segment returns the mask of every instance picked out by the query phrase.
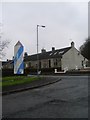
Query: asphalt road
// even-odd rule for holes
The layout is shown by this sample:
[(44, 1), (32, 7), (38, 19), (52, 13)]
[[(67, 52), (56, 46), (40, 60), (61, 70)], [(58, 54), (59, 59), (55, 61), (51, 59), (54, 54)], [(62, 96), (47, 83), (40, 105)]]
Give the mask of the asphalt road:
[(13, 94), (7, 95), (2, 97), (2, 108), (3, 118), (88, 118), (88, 76), (59, 76), (62, 80), (56, 83), (50, 85), (35, 89)]

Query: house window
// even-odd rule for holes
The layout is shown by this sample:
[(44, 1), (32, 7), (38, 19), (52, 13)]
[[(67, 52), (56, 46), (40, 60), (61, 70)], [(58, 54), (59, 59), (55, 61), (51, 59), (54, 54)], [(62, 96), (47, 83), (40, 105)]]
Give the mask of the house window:
[(50, 53), (50, 57), (52, 54), (54, 53)]
[(58, 53), (56, 52), (53, 54), (56, 55)]
[(49, 69), (51, 66), (51, 60), (49, 60)]
[(82, 60), (82, 62), (82, 67), (84, 64)]
[(65, 51), (60, 51), (59, 54), (63, 54), (64, 52)]

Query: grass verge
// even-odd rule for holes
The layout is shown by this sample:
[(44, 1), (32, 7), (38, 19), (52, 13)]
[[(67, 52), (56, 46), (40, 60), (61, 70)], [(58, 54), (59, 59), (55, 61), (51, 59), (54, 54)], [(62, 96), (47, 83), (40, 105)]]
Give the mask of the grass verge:
[(13, 76), (9, 77), (3, 77), (2, 79), (2, 83), (0, 80), (0, 88), (2, 85), (2, 87), (15, 85), (28, 83), (32, 82), (32, 81), (41, 79), (41, 77), (38, 78), (37, 76), (27, 77), (29, 76)]

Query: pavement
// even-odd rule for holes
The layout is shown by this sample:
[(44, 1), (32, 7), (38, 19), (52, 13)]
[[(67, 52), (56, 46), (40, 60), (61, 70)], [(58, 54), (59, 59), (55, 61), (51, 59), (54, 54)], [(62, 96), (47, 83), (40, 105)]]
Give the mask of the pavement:
[(44, 78), (39, 80), (33, 81), (30, 83), (23, 84), (12, 86), (10, 86), (2, 88), (2, 95), (7, 95), (13, 93), (19, 92), (31, 89), (33, 89), (44, 86), (55, 83), (61, 80), (60, 77), (44, 76), (46, 77), (42, 77)]

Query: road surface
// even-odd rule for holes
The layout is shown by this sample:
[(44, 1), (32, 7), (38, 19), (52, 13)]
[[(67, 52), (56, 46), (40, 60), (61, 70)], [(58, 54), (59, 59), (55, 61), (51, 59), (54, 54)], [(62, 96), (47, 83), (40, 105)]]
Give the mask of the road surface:
[(3, 96), (2, 101), (2, 108), (3, 118), (88, 118), (88, 76), (59, 76), (62, 80), (56, 83), (46, 86), (35, 89), (30, 90), (22, 92), (12, 94)]

